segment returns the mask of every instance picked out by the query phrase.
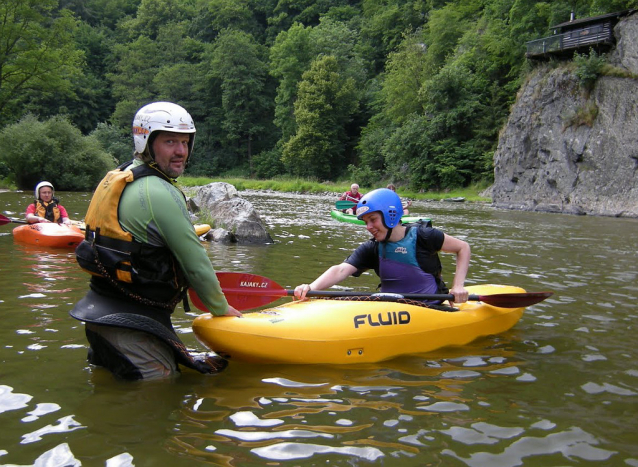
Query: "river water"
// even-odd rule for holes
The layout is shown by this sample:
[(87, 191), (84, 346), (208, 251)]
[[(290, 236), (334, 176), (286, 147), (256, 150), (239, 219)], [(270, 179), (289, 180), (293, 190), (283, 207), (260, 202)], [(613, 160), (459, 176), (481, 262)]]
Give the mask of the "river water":
[[(124, 383), (87, 364), (83, 325), (67, 316), (70, 308), (87, 290), (87, 277), (77, 268), (72, 251), (36, 248), (15, 243), (10, 231), (16, 224), (0, 226), (0, 465), (223, 466), (399, 465), (404, 466), (638, 466), (638, 351), (635, 344), (638, 291), (638, 221), (497, 210), (478, 203), (415, 202), (411, 212), (432, 217), (435, 226), (470, 243), (473, 256), (467, 284), (492, 283), (521, 286), (530, 291), (554, 290), (555, 296), (527, 309), (522, 319), (511, 331), (464, 346), (377, 364), (354, 366), (254, 365), (232, 362), (225, 372), (209, 378), (187, 370), (175, 381)], [(255, 246), (205, 244), (216, 270), (249, 272), (269, 277), (288, 289), (312, 280), (328, 266), (342, 261), (367, 234), (362, 226), (339, 223), (329, 217), (331, 200), (324, 197), (242, 192), (260, 212), (275, 244)], [(30, 193), (0, 192), (0, 213), (19, 217), (32, 198)], [(180, 306), (173, 321), (184, 342), (195, 352), (205, 351), (189, 329), (196, 312), (186, 314)], [(89, 193), (58, 193), (73, 219), (82, 219), (90, 198)], [(372, 292), (378, 283), (372, 274), (341, 283), (346, 288)], [(447, 280), (454, 269), (453, 257), (442, 254)]]

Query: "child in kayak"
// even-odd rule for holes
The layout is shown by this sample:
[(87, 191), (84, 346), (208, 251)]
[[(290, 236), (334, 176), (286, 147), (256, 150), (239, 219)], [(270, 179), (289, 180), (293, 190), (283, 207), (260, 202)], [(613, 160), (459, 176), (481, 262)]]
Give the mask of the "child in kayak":
[[(374, 269), (381, 280), (381, 292), (403, 294), (453, 294), (455, 303), (467, 302), (468, 292), (463, 285), (468, 271), (471, 253), (469, 244), (432, 227), (425, 223), (401, 225), (403, 210), (400, 198), (395, 192), (386, 188), (380, 188), (367, 194), (358, 202), (356, 212), (357, 218), (365, 221), (366, 228), (373, 238), (363, 243), (342, 263), (331, 267), (311, 283), (297, 286), (294, 291), (294, 296), (298, 299), (304, 300), (309, 291), (326, 289), (342, 281), (352, 275), (357, 277), (367, 270)], [(438, 253), (440, 251), (456, 254), (456, 269), (451, 289), (448, 289), (442, 279), (442, 267)]]

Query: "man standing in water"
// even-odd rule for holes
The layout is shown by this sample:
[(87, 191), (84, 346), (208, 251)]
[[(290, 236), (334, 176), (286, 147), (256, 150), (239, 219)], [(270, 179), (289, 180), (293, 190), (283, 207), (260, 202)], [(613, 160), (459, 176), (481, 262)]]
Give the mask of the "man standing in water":
[(156, 102), (142, 107), (135, 116), (132, 127), (135, 150), (133, 163), (109, 172), (96, 189), (85, 219), (87, 236), (75, 252), (81, 268), (92, 274), (88, 293), (70, 312), (71, 316), (86, 323), (86, 335), (90, 345), (88, 359), (90, 363), (107, 368), (118, 378), (133, 380), (169, 377), (179, 373), (178, 363), (205, 373), (215, 373), (223, 370), (228, 362), (217, 356), (197, 360), (190, 355), (172, 327), (170, 316), (179, 302), (185, 300), (187, 287), (192, 286), (213, 315), (241, 316), (240, 312), (228, 305), (209, 259), (190, 222), (184, 196), (175, 184), (175, 179), (182, 174), (192, 153), (196, 129), (192, 118), (183, 107), (169, 102)]

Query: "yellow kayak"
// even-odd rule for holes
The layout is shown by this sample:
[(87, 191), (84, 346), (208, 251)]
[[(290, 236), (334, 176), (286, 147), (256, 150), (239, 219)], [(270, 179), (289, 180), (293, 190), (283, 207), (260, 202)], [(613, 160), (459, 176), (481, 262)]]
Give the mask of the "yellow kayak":
[[(194, 224), (193, 226), (195, 230), (197, 236), (200, 236), (205, 234), (209, 231), (211, 230), (211, 226), (208, 224)], [(86, 229), (85, 223), (82, 221), (72, 221), (74, 225), (78, 227), (79, 229), (84, 230)]]
[(207, 232), (211, 230), (211, 226), (208, 224), (194, 224), (194, 228), (197, 236), (201, 236), (207, 233)]
[[(370, 301), (351, 301), (328, 299), (312, 299), (304, 302), (295, 301), (257, 312), (245, 313), (243, 318), (231, 317), (214, 317), (209, 314), (198, 316), (193, 323), (193, 330), (199, 341), (218, 354), (237, 361), (260, 363), (327, 364), (375, 363), (405, 355), (428, 352), (444, 347), (465, 345), (481, 337), (501, 333), (513, 327), (523, 315), (524, 308), (502, 308), (475, 301), (458, 305), (459, 311), (451, 312), (396, 302)], [(524, 293), (525, 289), (510, 286), (483, 285), (467, 287), (471, 294), (495, 294)]]

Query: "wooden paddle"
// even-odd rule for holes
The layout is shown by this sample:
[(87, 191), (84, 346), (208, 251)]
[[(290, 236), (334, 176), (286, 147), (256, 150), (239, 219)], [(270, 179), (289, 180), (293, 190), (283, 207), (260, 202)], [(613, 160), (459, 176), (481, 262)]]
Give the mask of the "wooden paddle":
[[(285, 289), (270, 279), (262, 276), (247, 273), (225, 272), (217, 272), (217, 277), (230, 305), (241, 311), (259, 307), (271, 303), (280, 298), (295, 295), (293, 290)], [(481, 301), (490, 305), (503, 308), (515, 308), (526, 307), (538, 303), (551, 296), (554, 292), (526, 292), (524, 293), (510, 293), (483, 295), (470, 294), (469, 301)], [(395, 301), (401, 298), (420, 300), (453, 300), (454, 296), (450, 294), (392, 294), (361, 292), (335, 291), (311, 291), (306, 296), (311, 297), (377, 296), (379, 296), (388, 301)], [(204, 304), (193, 289), (189, 289), (189, 293), (192, 303), (201, 310), (208, 311)]]
[(335, 205), (336, 209), (342, 210), (356, 207), (357, 203), (355, 202), (344, 200), (338, 200), (340, 201), (336, 201)]

